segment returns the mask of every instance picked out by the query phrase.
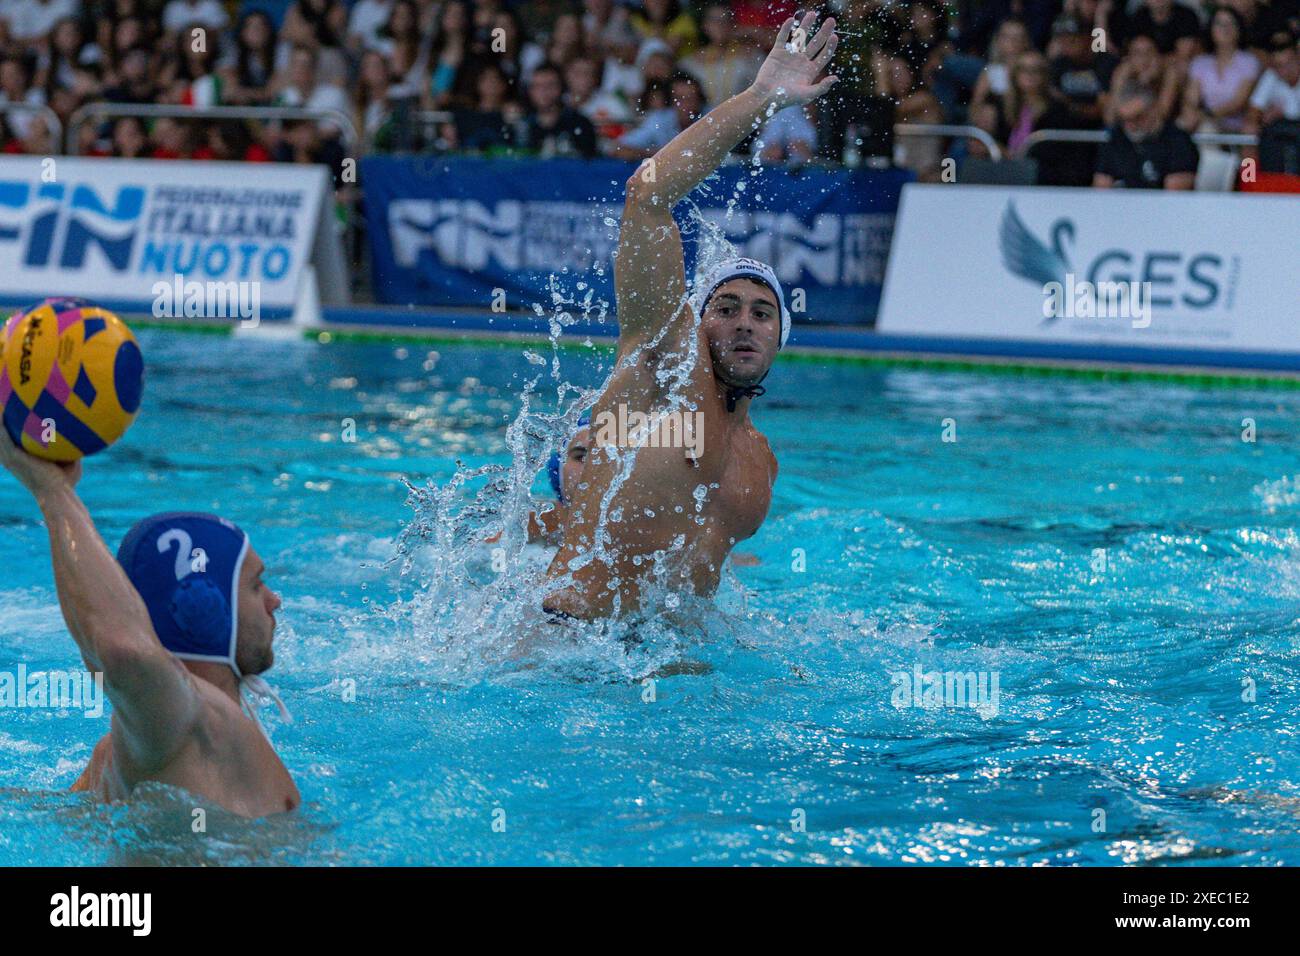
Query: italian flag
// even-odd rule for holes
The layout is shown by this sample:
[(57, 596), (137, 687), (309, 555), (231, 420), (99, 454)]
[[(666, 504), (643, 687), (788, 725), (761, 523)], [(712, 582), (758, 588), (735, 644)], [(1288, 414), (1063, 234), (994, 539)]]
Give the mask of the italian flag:
[(182, 98), (182, 104), (197, 107), (218, 106), (221, 101), (221, 80), (216, 74), (209, 74), (192, 82)]

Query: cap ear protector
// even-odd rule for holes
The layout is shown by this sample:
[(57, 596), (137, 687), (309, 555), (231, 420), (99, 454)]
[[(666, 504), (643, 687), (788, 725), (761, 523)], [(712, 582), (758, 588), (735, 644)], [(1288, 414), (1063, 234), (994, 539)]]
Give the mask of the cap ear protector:
[[(563, 504), (567, 501), (563, 492), (562, 477), (562, 467), (561, 454), (559, 450), (553, 451), (547, 463), (547, 472), (550, 485), (557, 500)], [(567, 446), (578, 432), (590, 425), (590, 412), (583, 412), (578, 420), (574, 435), (569, 438), (564, 448), (567, 458)]]
[(191, 574), (177, 584), (168, 608), (171, 618), (180, 629), (204, 645), (218, 646), (228, 637), (232, 612), (229, 602), (219, 588), (203, 575)]

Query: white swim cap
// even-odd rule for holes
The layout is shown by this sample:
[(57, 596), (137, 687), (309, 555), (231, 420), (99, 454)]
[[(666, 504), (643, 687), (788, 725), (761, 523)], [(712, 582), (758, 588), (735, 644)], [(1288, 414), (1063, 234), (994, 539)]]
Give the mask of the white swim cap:
[(763, 262), (748, 257), (738, 257), (721, 262), (696, 282), (690, 298), (691, 303), (697, 315), (702, 315), (709, 300), (718, 287), (734, 278), (753, 278), (768, 286), (776, 296), (780, 309), (781, 331), (779, 347), (784, 347), (790, 334), (792, 320), (785, 303), (782, 288), (773, 270)]

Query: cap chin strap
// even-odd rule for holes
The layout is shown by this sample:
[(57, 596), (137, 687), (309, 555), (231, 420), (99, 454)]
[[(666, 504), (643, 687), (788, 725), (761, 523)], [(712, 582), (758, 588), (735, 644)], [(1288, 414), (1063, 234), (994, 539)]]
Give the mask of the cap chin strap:
[(755, 398), (766, 394), (766, 389), (760, 383), (750, 386), (727, 386), (726, 396), (727, 412), (735, 412), (738, 401), (742, 398)]
[[(242, 707), (266, 737), (266, 731), (258, 714), (258, 708), (269, 702), (275, 702), (282, 720), (287, 723), (293, 723), (292, 716), (276, 691), (259, 675), (240, 676), (239, 691)], [(239, 673), (237, 667), (234, 672)]]
[(761, 384), (766, 378), (770, 372), (770, 367), (767, 373), (766, 371), (758, 383), (750, 386), (738, 386), (723, 382), (727, 389), (725, 394), (728, 413), (734, 413), (739, 400), (743, 398), (756, 398), (766, 394), (766, 389)]

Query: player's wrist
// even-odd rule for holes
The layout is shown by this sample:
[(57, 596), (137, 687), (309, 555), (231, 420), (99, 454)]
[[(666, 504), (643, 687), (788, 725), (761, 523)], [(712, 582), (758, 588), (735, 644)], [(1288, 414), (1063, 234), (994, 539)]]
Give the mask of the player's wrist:
[(756, 81), (740, 95), (749, 97), (752, 110), (756, 119), (766, 119), (769, 110), (778, 110), (787, 105), (788, 95), (785, 89), (777, 85), (768, 86)]

